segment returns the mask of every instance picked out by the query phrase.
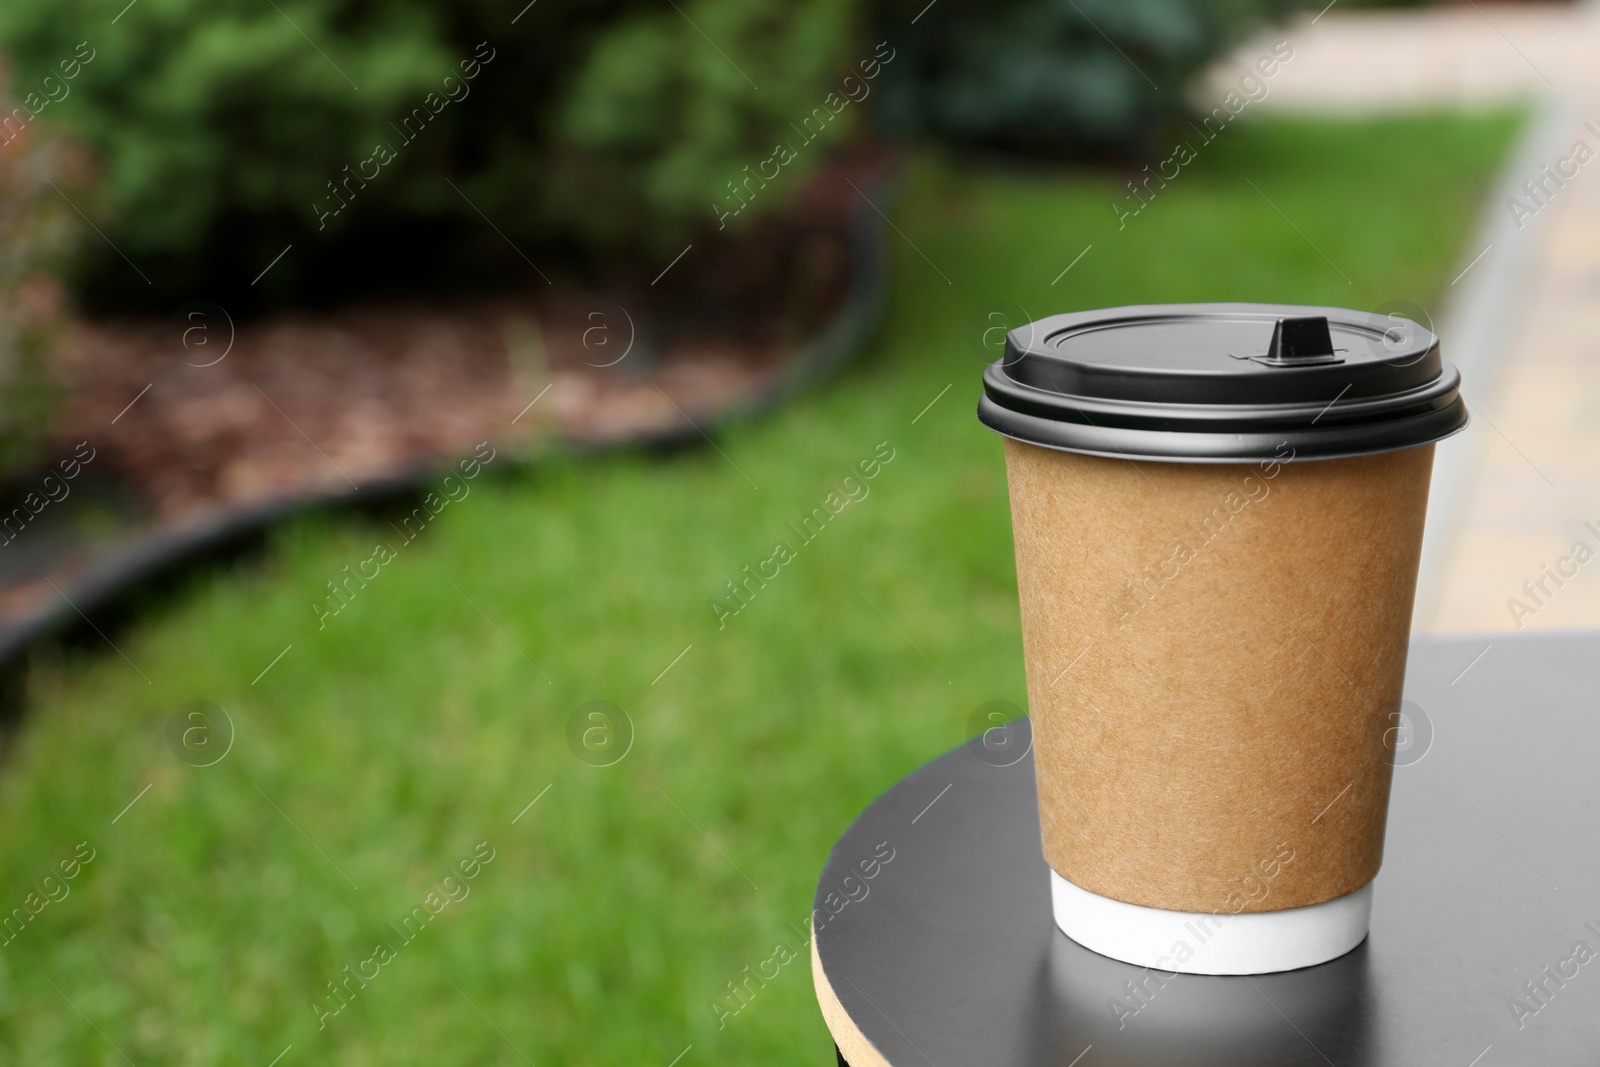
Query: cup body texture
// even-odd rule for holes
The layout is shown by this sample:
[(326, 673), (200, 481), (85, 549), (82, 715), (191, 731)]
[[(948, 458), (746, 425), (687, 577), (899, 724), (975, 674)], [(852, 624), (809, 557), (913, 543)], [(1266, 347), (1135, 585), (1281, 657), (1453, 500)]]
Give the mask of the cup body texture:
[(1372, 881), (1381, 862), (1395, 739), (1434, 445), (1351, 458), (1292, 462), (1293, 456), (1252, 463), (1171, 463), (1113, 459), (1005, 441), (1044, 854), (1050, 868), (1074, 885), (1116, 901), (1169, 911), (1238, 914), (1306, 907), (1353, 893)]

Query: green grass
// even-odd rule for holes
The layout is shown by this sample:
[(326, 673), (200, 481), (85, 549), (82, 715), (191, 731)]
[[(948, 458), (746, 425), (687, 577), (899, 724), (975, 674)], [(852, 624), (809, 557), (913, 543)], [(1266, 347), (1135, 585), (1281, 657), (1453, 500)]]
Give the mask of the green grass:
[[(516, 474), (500, 459), (410, 545), (384, 524), (313, 518), (278, 532), (265, 559), (207, 575), (117, 638), (119, 649), (38, 656), (29, 674), (29, 717), (0, 770), (0, 909), (20, 906), (49, 869), (87, 840), (95, 859), (0, 952), (0, 1060), (30, 1064), (122, 1064), (191, 1064), (281, 1064), (520, 1064), (508, 1040), (537, 1064), (665, 1065), (692, 1042), (681, 1064), (824, 1064), (830, 1055), (803, 953), (722, 1027), (708, 1004), (784, 940), (798, 951), (816, 874), (831, 844), (861, 807), (907, 772), (960, 741), (979, 703), (1024, 697), (1002, 450), (973, 417), (981, 357), (965, 341), (969, 323), (995, 301), (1046, 312), (1128, 302), (1242, 299), (1371, 306), (1406, 298), (1430, 308), (1464, 259), (1478, 204), (1517, 124), (1512, 115), (1348, 123), (1266, 120), (1229, 129), (1120, 233), (1110, 206), (1120, 184), (1110, 176), (974, 173), (924, 160), (910, 174), (895, 216), (893, 293), (885, 326), (856, 371), (769, 419), (672, 458), (557, 462)], [(227, 758), (202, 769), (176, 760), (162, 734), (173, 709), (198, 698), (222, 705), (238, 731)], [(617, 702), (637, 727), (631, 751), (613, 767), (580, 763), (566, 743), (569, 714), (591, 698)], [(405, 945), (385, 924), (405, 914), (483, 840), (495, 857), (413, 942)], [(883, 441), (894, 456), (810, 545), (788, 530)], [(708, 601), (783, 539), (797, 556), (720, 631)], [(383, 539), (398, 555), (320, 632), (310, 602)], [(386, 939), (398, 953), (321, 1031), (312, 1002)], [(1094, 246), (1056, 286), (1050, 282), (1088, 244)]]

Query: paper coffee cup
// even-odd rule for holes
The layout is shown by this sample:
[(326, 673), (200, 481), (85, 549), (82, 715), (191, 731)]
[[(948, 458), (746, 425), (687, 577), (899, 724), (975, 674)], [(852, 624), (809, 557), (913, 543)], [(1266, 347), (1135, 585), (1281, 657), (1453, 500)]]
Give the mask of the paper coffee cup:
[(1366, 937), (1373, 879), (1381, 860), (1396, 728), (1434, 443), (1466, 425), (1457, 372), (1440, 358), (1438, 340), (1417, 324), (1343, 309), (1233, 304), (1151, 306), (1054, 316), (1010, 332), (1005, 356), (986, 370), (979, 419), (1005, 436), (1042, 835), (1058, 927), (1100, 954), (1172, 972), (1239, 974), (1295, 969), (1340, 956)]

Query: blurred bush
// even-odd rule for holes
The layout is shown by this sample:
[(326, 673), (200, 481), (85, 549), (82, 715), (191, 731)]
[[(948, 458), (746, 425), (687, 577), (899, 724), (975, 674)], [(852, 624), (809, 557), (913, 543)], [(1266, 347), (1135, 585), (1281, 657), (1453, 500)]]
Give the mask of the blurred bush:
[[(261, 285), (282, 296), (347, 295), (362, 277), (378, 283), (446, 261), (477, 275), (527, 267), (506, 239), (525, 249), (558, 243), (568, 255), (626, 264), (632, 256), (654, 257), (717, 219), (711, 205), (726, 182), (771, 152), (773, 132), (818, 103), (849, 59), (852, 8), (848, 0), (683, 0), (675, 6), (640, 0), (464, 0), (140, 0), (106, 28), (102, 0), (8, 0), (0, 10), (0, 40), (20, 88), (38, 87), (42, 121), (68, 122), (100, 158), (104, 174), (86, 211), (155, 284), (147, 285), (105, 244), (88, 244), (82, 280), (99, 293), (170, 301), (231, 283), (240, 289), (290, 242), (306, 250), (277, 264)], [(72, 80), (59, 67), (80, 55)]]
[(35, 450), (50, 426), (64, 389), (56, 360), (58, 335), (62, 327), (63, 295), (55, 274), (77, 237), (86, 229), (64, 194), (82, 192), (83, 164), (60, 140), (43, 136), (40, 131), (14, 129), (0, 133), (0, 475), (36, 459)]
[[(734, 200), (727, 188), (774, 154), (774, 141), (797, 141), (791, 126), (820, 106), (856, 58), (848, 52), (854, 42), (853, 5), (847, 0), (806, 0), (781, 4), (766, 0), (709, 0), (684, 6), (693, 20), (652, 2), (619, 18), (594, 42), (554, 115), (554, 151), (544, 205), (551, 219), (571, 219), (575, 236), (611, 247), (627, 244), (631, 235), (645, 235), (656, 253), (676, 253), (693, 231), (717, 220), (714, 203)], [(782, 204), (818, 159), (801, 151), (785, 169), (785, 182), (769, 196), (751, 199), (755, 215)], [(834, 129), (829, 141), (840, 144), (846, 130)], [(845, 114), (841, 126), (848, 128), (855, 115)]]
[[(375, 141), (397, 138), (388, 123), (423, 97), (455, 61), (435, 14), (423, 3), (371, 4), (326, 0), (278, 4), (222, 0), (140, 0), (109, 26), (105, 5), (91, 0), (10, 0), (0, 8), (0, 43), (12, 68), (13, 96), (33, 92), (43, 102), (33, 122), (69, 125), (93, 150), (102, 171), (85, 209), (115, 245), (152, 280), (148, 285), (104, 242), (85, 245), (87, 280), (101, 288), (160, 299), (197, 295), (197, 288), (255, 264), (246, 281), (289, 241), (306, 240), (318, 223), (311, 204), (328, 195), (327, 183), (371, 154)], [(373, 201), (397, 195), (396, 184), (374, 192)]]
[(879, 112), (886, 131), (1034, 156), (1079, 157), (1090, 154), (1130, 155), (1157, 145), (1159, 135), (1190, 115), (1185, 93), (1192, 76), (1255, 27), (1295, 6), (1291, 0), (942, 0), (914, 25), (907, 24), (927, 0), (881, 0), (880, 24), (906, 27), (894, 36), (903, 55), (885, 75)]
[[(866, 106), (836, 106), (844, 79), (889, 54), (872, 94), (888, 131), (1046, 155), (1129, 150), (1181, 114), (1186, 78), (1278, 0), (837, 0), (147, 0), (107, 20), (105, 0), (6, 0), (0, 7), (0, 40), (21, 106), (2, 122), (68, 126), (95, 154), (101, 174), (81, 205), (107, 238), (86, 237), (74, 282), (97, 300), (163, 310), (184, 299), (339, 301), (402, 284), (478, 287), (529, 274), (529, 259), (612, 279), (631, 274), (648, 280), (687, 242), (729, 225), (738, 230), (788, 204), (829, 148), (845, 142)], [(810, 146), (810, 116), (828, 127), (825, 144)], [(256, 284), (251, 281), (289, 245), (295, 246)], [(750, 182), (755, 169), (784, 176)]]

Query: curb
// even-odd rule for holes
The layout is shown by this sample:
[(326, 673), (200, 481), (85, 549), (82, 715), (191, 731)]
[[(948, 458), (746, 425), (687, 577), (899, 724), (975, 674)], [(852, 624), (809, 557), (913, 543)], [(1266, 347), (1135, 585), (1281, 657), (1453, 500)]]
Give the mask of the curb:
[(1464, 392), (1482, 399), (1472, 405), (1473, 422), (1455, 445), (1437, 449), (1413, 617), (1413, 632), (1434, 613), (1442, 594), (1442, 584), (1450, 559), (1454, 532), (1479, 465), (1483, 429), (1493, 429), (1483, 408), (1494, 408), (1492, 392), (1515, 330), (1522, 323), (1530, 281), (1529, 264), (1535, 238), (1541, 232), (1536, 223), (1519, 229), (1503, 206), (1507, 199), (1518, 194), (1520, 182), (1538, 174), (1540, 165), (1561, 155), (1568, 133), (1578, 124), (1579, 108), (1570, 100), (1555, 98), (1544, 101), (1530, 117), (1514, 149), (1495, 180), (1465, 254), (1467, 258), (1492, 245), (1482, 262), (1467, 269), (1460, 288), (1452, 288), (1437, 334), (1444, 339), (1446, 356), (1462, 372)]

